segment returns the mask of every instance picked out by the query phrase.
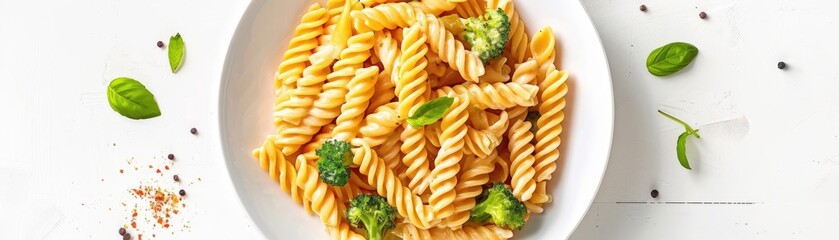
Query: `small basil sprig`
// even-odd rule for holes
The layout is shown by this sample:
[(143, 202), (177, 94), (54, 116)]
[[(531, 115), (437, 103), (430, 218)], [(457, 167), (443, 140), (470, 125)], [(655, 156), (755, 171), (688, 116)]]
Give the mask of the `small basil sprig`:
[(181, 36), (178, 32), (176, 35), (170, 37), (168, 48), (168, 54), (169, 62), (172, 73), (177, 72), (180, 68), (182, 66), (185, 54), (185, 45)]
[(440, 119), (444, 114), (450, 108), (453, 103), (454, 99), (450, 97), (445, 97), (445, 96), (427, 102), (422, 105), (415, 111), (413, 115), (407, 118), (407, 122), (414, 128), (418, 128), (423, 126), (432, 124)]
[(694, 59), (698, 53), (698, 49), (692, 44), (681, 42), (674, 42), (658, 48), (652, 51), (648, 57), (646, 63), (647, 68), (650, 73), (656, 76), (666, 76), (671, 75), (681, 70), (690, 64)]
[(124, 77), (113, 79), (107, 89), (107, 97), (111, 108), (118, 113), (124, 116), (135, 120), (153, 118), (161, 115), (158, 105), (152, 93), (141, 83), (133, 79)]
[(660, 110), (658, 110), (659, 113), (683, 126), (685, 128), (685, 132), (682, 133), (678, 136), (676, 149), (677, 155), (680, 165), (689, 170), (691, 170), (686, 154), (686, 142), (688, 137), (692, 135), (698, 139), (700, 138), (698, 133), (699, 129), (694, 129), (687, 124), (683, 121), (675, 117)]

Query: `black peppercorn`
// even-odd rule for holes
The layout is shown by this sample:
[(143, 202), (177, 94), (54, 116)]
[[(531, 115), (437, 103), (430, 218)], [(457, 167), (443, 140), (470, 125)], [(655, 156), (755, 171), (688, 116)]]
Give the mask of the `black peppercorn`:
[(175, 158), (174, 154), (168, 154), (167, 158), (170, 160), (174, 160)]
[(706, 19), (707, 17), (707, 13), (705, 13), (704, 11), (700, 13), (699, 16), (701, 19)]
[(647, 8), (645, 5), (640, 5), (640, 11), (645, 12), (646, 12)]
[(777, 67), (780, 69), (784, 69), (786, 66), (785, 62), (782, 61), (777, 63)]
[(158, 41), (157, 43), (157, 47), (162, 48), (164, 47), (164, 43), (162, 41)]
[(197, 134), (197, 129), (195, 128), (191, 128), (190, 131), (190, 133), (194, 135)]
[(186, 194), (185, 190), (181, 189), (179, 192), (180, 197), (181, 196), (185, 196)]
[(126, 229), (124, 228), (120, 228), (118, 232), (121, 236), (125, 235), (126, 233)]
[(650, 191), (652, 192), (650, 193), (652, 198), (657, 198), (659, 195), (659, 191), (654, 189), (655, 190)]
[(179, 176), (178, 175), (174, 175), (173, 178), (173, 179), (175, 182), (179, 182), (180, 180)]

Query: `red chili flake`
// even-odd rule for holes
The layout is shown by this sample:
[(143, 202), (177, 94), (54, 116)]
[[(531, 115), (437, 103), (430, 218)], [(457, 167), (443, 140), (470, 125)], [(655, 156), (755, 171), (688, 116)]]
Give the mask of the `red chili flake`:
[(151, 165), (149, 165), (149, 169), (152, 169), (154, 167)]
[(133, 220), (131, 224), (132, 228), (135, 228), (136, 230), (136, 222), (134, 221)]
[(163, 227), (165, 228), (169, 228), (170, 225), (167, 223), (168, 224), (164, 224)]
[(118, 171), (122, 174), (124, 171), (125, 170), (121, 169)]
[(165, 170), (170, 170), (169, 166), (167, 164), (165, 167)]
[(135, 211), (132, 215), (132, 217), (137, 217), (138, 213), (136, 212)]
[(156, 173), (161, 173), (161, 171), (162, 170), (158, 169), (157, 168)]

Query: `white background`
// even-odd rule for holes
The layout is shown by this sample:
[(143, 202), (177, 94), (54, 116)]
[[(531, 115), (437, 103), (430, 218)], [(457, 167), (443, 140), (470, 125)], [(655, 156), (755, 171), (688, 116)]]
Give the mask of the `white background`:
[[(839, 107), (839, 80), (836, 74), (839, 36), (835, 28), (839, 1), (765, 1), (699, 0), (681, 1), (589, 0), (583, 2), (600, 33), (610, 61), (615, 90), (616, 110), (615, 138), (609, 168), (594, 204), (572, 239), (839, 239), (839, 176), (832, 176), (839, 168)], [(127, 189), (143, 183), (188, 190), (187, 205), (173, 221), (175, 228), (166, 231), (154, 230), (159, 238), (194, 239), (248, 239), (261, 238), (234, 195), (218, 147), (216, 98), (222, 63), (231, 35), (248, 1), (132, 1), (126, 0), (22, 1), (0, 0), (0, 183), (0, 239), (117, 239), (116, 231), (126, 220), (131, 208), (121, 204), (143, 203), (129, 196)], [(133, 121), (116, 114), (108, 106), (104, 90), (111, 79), (126, 75), (141, 81), (154, 92), (164, 115), (151, 120)], [(643, 65), (648, 53), (656, 47), (674, 41), (692, 42), (701, 50), (696, 60), (687, 70), (668, 78), (652, 77)], [(675, 158), (675, 137), (680, 133), (678, 126), (655, 113), (656, 108), (666, 110), (700, 128), (701, 140), (690, 139), (689, 151), (694, 171), (682, 170)], [(166, 52), (154, 44), (177, 32), (183, 34), (188, 51), (186, 63), (178, 74), (169, 73)], [(160, 176), (146, 169), (133, 170), (133, 166), (164, 166), (168, 152), (177, 156), (173, 169)], [(787, 70), (776, 69), (777, 61), (787, 61)], [(180, 185), (171, 181), (171, 174), (181, 175)], [(652, 188), (661, 191), (658, 199), (650, 198)], [(192, 126), (200, 131), (196, 137), (187, 132)], [(648, 6), (646, 14), (637, 10), (642, 3)], [(697, 14), (706, 11), (709, 19), (701, 20)]]

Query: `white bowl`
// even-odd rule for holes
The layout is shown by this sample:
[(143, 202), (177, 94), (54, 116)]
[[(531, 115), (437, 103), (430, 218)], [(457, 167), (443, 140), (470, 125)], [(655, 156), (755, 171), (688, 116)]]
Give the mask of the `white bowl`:
[[(309, 1), (253, 0), (241, 19), (228, 50), (221, 81), (219, 102), (221, 141), (229, 173), (241, 201), (256, 226), (270, 239), (324, 239), (328, 238), (319, 219), (308, 215), (281, 190), (278, 184), (272, 181), (251, 156), (251, 150), (259, 146), (266, 135), (275, 132), (272, 124), (273, 76), (292, 32)], [(559, 68), (570, 71), (568, 103), (562, 138), (560, 165), (549, 187), (554, 202), (546, 206), (545, 213), (534, 216), (516, 236), (520, 239), (565, 239), (571, 234), (584, 216), (598, 190), (608, 161), (613, 129), (613, 99), (609, 67), (598, 34), (581, 4), (575, 0), (530, 0), (516, 2), (518, 11), (524, 19), (531, 34), (543, 26), (551, 25), (557, 38)]]

